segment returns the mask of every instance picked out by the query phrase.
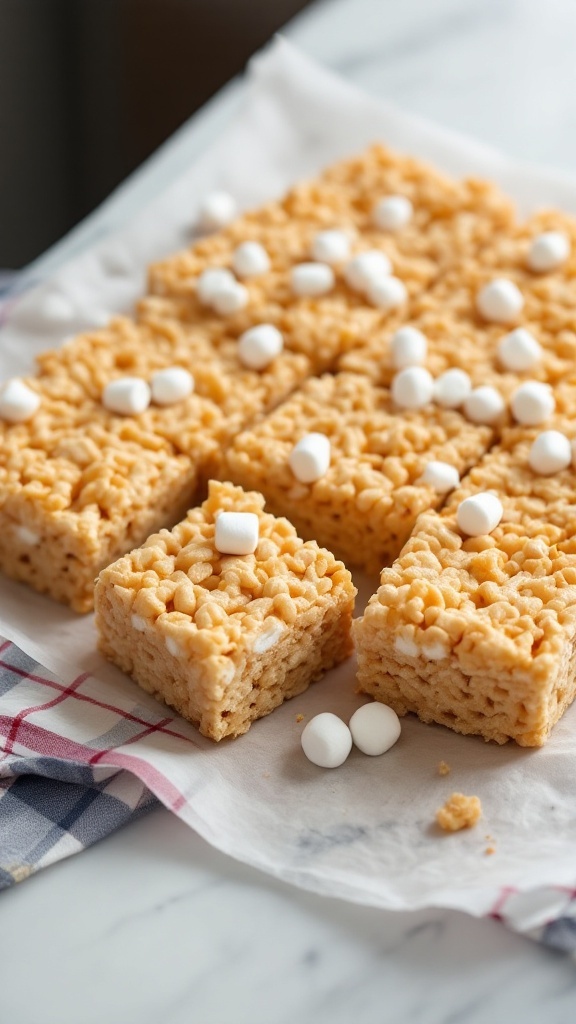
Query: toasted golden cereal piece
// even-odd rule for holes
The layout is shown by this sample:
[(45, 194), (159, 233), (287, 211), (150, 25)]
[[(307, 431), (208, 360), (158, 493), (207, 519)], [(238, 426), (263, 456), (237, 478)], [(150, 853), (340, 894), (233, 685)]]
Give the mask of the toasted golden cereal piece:
[[(396, 556), (409, 534), (420, 511), (440, 505), (444, 498), (429, 486), (418, 482), (428, 462), (435, 459), (451, 464), (462, 474), (479, 460), (493, 437), (492, 428), (468, 423), (460, 413), (430, 405), (419, 411), (397, 410), (387, 389), (374, 387), (367, 379), (347, 373), (309, 380), (304, 387), (259, 424), (239, 435), (225, 454), (221, 474), (248, 488), (259, 488), (275, 514), (287, 514), (303, 537), (314, 538), (336, 552), (346, 563), (376, 572)], [(296, 478), (289, 462), (294, 444), (309, 433), (322, 433), (330, 440), (331, 460), (327, 473), (313, 483), (304, 483)]]
[(454, 832), (473, 827), (481, 817), (482, 811), (481, 802), (477, 796), (468, 796), (454, 792), (442, 807), (436, 811), (436, 820), (439, 826), (445, 831)]
[[(165, 701), (213, 740), (245, 733), (255, 719), (265, 716), (287, 699), (303, 692), (312, 682), (351, 653), (350, 626), (355, 594), (349, 571), (313, 541), (303, 542), (288, 521), (265, 512), (263, 496), (223, 483), (210, 482), (209, 498), (170, 531), (163, 530), (101, 572), (95, 590), (96, 618), (102, 652), (136, 680), (148, 692)], [(259, 522), (259, 542), (253, 555), (222, 555), (215, 546), (215, 525), (219, 514), (232, 511), (255, 513)]]
[[(572, 467), (550, 476), (540, 476), (529, 467), (530, 449), (541, 428), (506, 428), (501, 444), (484, 457), (447, 501), (441, 512), (424, 513), (394, 564), (382, 572), (380, 587), (353, 628), (358, 652), (358, 688), (402, 713), (415, 712), (425, 722), (433, 721), (465, 734), (475, 734), (502, 744), (511, 738), (523, 746), (541, 746), (576, 694), (576, 677), (573, 652), (576, 627), (576, 479)], [(467, 538), (459, 531), (456, 520), (459, 504), (472, 493), (495, 491), (505, 509), (500, 524), (488, 535)], [(575, 404), (576, 387), (565, 385), (557, 390), (558, 413), (549, 425), (572, 441), (576, 436)]]

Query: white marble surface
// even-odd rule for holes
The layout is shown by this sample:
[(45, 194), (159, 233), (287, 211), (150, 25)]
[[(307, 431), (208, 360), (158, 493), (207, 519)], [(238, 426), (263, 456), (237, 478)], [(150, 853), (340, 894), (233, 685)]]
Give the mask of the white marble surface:
[[(49, 870), (2, 896), (0, 924), (0, 1020), (17, 1024), (86, 1024), (98, 1021), (176, 1024), (282, 1024), (294, 1021), (337, 1024), (383, 1022), (428, 1024), (524, 1021), (557, 1024), (575, 1019), (576, 976), (572, 962), (505, 931), (493, 921), (476, 921), (442, 909), (409, 915), (384, 913), (315, 897), (275, 882), (216, 853), (160, 809), (91, 850)], [(298, 20), (286, 33), (303, 49), (358, 84), (407, 108), (497, 145), (513, 155), (576, 172), (575, 4), (564, 0), (390, 0), (324, 0)], [(187, 126), (93, 217), (33, 267), (38, 277), (128, 217), (210, 142), (237, 110), (243, 87), (235, 83)]]

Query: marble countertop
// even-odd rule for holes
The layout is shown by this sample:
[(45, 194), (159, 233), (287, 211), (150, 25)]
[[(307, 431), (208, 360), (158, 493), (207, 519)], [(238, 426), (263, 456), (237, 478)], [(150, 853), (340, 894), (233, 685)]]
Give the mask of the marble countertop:
[[(1, 896), (0, 1018), (17, 1024), (90, 1024), (104, 1020), (126, 1024), (288, 1024), (292, 1022), (435, 1024), (516, 1021), (558, 1024), (575, 1019), (576, 977), (573, 961), (512, 934), (494, 922), (442, 910), (403, 914), (386, 913), (322, 898), (283, 885), (217, 853), (164, 810), (159, 809), (85, 853), (53, 867)], [(309, 54), (370, 91), (415, 112), (494, 144), (512, 155), (576, 173), (576, 91), (573, 87), (576, 8), (570, 0), (419, 0), (323, 0), (289, 26), (286, 35)], [(235, 81), (198, 114), (95, 214), (31, 267), (37, 279), (123, 221), (167, 183), (225, 127), (242, 101), (243, 84)]]

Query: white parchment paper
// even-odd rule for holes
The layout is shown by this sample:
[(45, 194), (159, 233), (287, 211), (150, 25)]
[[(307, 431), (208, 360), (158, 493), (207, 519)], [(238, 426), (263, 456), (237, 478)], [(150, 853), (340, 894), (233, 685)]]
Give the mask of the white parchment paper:
[[(219, 849), (290, 882), (328, 894), (387, 908), (450, 906), (481, 915), (493, 910), (503, 889), (520, 892), (516, 927), (532, 927), (557, 913), (554, 891), (574, 888), (576, 877), (576, 709), (569, 710), (545, 749), (530, 752), (511, 745), (501, 748), (407, 719), (399, 743), (385, 756), (371, 759), (354, 750), (344, 767), (330, 773), (307, 763), (299, 747), (300, 732), (311, 715), (328, 709), (347, 718), (362, 701), (353, 694), (354, 664), (352, 659), (303, 695), (256, 724), (244, 738), (215, 746), (182, 723), (188, 741), (155, 736), (129, 746), (185, 794), (179, 815)], [(142, 290), (146, 263), (189, 242), (198, 197), (215, 186), (230, 189), (244, 207), (281, 193), (294, 179), (315, 173), (321, 166), (377, 140), (430, 161), (451, 173), (491, 176), (513, 195), (522, 209), (551, 203), (576, 213), (576, 181), (516, 165), (499, 154), (372, 99), (310, 62), (285, 42), (279, 40), (251, 66), (249, 94), (242, 113), (225, 137), (119, 234), (107, 238), (20, 301), (0, 336), (0, 375), (30, 371), (35, 353), (77, 330), (127, 308)], [(0, 577), (0, 632), (65, 681), (89, 670), (99, 696), (112, 703), (146, 701), (131, 681), (98, 657), (91, 617), (82, 618), (18, 585)], [(450, 836), (441, 835), (433, 824), (435, 808), (455, 789), (480, 796), (485, 818), (475, 830)], [(50, 729), (69, 738), (91, 734), (93, 709), (87, 704), (75, 718), (60, 704), (51, 711)], [(377, 582), (364, 581), (358, 603), (360, 607)], [(452, 765), (449, 778), (436, 773), (440, 759)]]

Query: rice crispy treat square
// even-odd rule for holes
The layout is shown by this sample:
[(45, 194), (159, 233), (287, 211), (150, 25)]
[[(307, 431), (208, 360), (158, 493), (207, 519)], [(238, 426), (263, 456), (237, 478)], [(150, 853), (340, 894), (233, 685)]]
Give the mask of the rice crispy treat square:
[[(217, 406), (222, 414), (219, 441), (224, 443), (253, 419), (272, 408), (291, 393), (311, 372), (309, 360), (302, 354), (284, 351), (263, 370), (255, 371), (242, 365), (237, 352), (237, 339), (220, 323), (218, 333), (208, 334), (205, 329), (186, 325), (156, 309), (152, 299), (138, 324), (126, 317), (115, 318), (107, 327), (79, 335), (58, 348), (41, 353), (37, 358), (40, 377), (63, 377), (71, 380), (90, 398), (99, 403), (104, 388), (111, 380), (124, 376), (136, 376), (149, 380), (155, 372), (171, 366), (182, 367), (193, 374), (195, 394)], [(149, 416), (156, 417), (158, 430), (171, 430), (170, 441), (186, 454), (188, 438), (182, 427), (181, 408), (179, 404), (169, 412), (150, 407)]]
[[(529, 448), (541, 428), (507, 428), (501, 441), (466, 478), (441, 511), (424, 513), (395, 563), (381, 573), (380, 587), (353, 628), (358, 657), (358, 689), (393, 707), (400, 714), (414, 712), (425, 722), (437, 722), (463, 734), (475, 734), (502, 744), (511, 738), (523, 746), (541, 746), (576, 694), (576, 480), (573, 467), (552, 476), (538, 476), (528, 465)], [(488, 490), (496, 492), (504, 505), (503, 521), (490, 535), (464, 538), (455, 524), (459, 503), (471, 494)], [(558, 393), (559, 412), (550, 426), (576, 438), (575, 387), (563, 386)]]
[(193, 503), (201, 476), (219, 448), (225, 429), (221, 413), (213, 403), (194, 394), (180, 404), (175, 418), (174, 409), (152, 409), (136, 417), (115, 416), (85, 394), (87, 389), (65, 374), (27, 379), (26, 384), (40, 396), (40, 407), (29, 421), (16, 424), (0, 423), (0, 566), (6, 574), (84, 613), (92, 608), (94, 579), (100, 569), (162, 526), (177, 521)]
[[(423, 364), (435, 378), (451, 368), (463, 369), (469, 374), (473, 386), (489, 385), (495, 387), (507, 401), (523, 381), (536, 380), (553, 385), (572, 376), (576, 362), (576, 333), (566, 329), (556, 332), (547, 328), (541, 321), (524, 319), (519, 325), (528, 330), (542, 347), (542, 357), (527, 371), (511, 371), (502, 364), (498, 351), (500, 343), (512, 328), (499, 324), (487, 324), (474, 314), (471, 305), (466, 309), (452, 309), (449, 295), (439, 295), (439, 286), (420, 298), (410, 320), (400, 326), (412, 326), (424, 334), (428, 343), (426, 360)], [(370, 336), (363, 344), (343, 355), (337, 362), (338, 370), (362, 374), (379, 386), (390, 386), (397, 371), (393, 364), (391, 341), (396, 328), (385, 327)], [(459, 306), (457, 297), (453, 305)]]
[[(515, 218), (511, 202), (492, 185), (474, 180), (453, 181), (425, 164), (374, 146), (358, 157), (335, 164), (316, 179), (296, 186), (282, 199), (244, 215), (226, 229), (196, 242), (191, 248), (152, 265), (149, 272), (149, 291), (178, 301), (178, 316), (196, 323), (213, 323), (216, 316), (197, 301), (196, 285), (199, 274), (208, 267), (230, 267), (235, 247), (248, 239), (263, 244), (272, 260), (269, 272), (244, 282), (250, 294), (247, 308), (229, 318), (231, 329), (238, 333), (257, 322), (272, 322), (284, 332), (287, 347), (304, 353), (313, 361), (316, 374), (332, 367), (335, 359), (384, 324), (399, 324), (415, 298), (428, 288), (446, 268), (457, 266), (463, 257), (475, 253), (497, 232), (513, 228)], [(373, 308), (347, 286), (340, 267), (336, 267), (336, 286), (329, 294), (310, 299), (295, 297), (290, 288), (290, 269), (297, 263), (309, 260), (315, 233), (332, 227), (351, 231), (353, 254), (376, 247), (390, 258), (394, 273), (404, 282), (409, 297), (406, 305), (387, 312)], [(411, 200), (415, 211), (410, 223), (397, 233), (385, 232), (373, 226), (372, 211), (377, 200), (395, 193)]]
[[(208, 499), (170, 531), (163, 530), (101, 572), (96, 588), (96, 619), (102, 652), (147, 691), (167, 703), (214, 741), (246, 732), (254, 720), (270, 713), (285, 700), (301, 693), (313, 682), (352, 652), (350, 629), (355, 592), (348, 569), (313, 541), (302, 541), (289, 521), (264, 512), (264, 497), (225, 483), (211, 482)], [(214, 546), (215, 524), (219, 512), (230, 510), (256, 513), (259, 519), (259, 543), (254, 554), (242, 556), (221, 555)]]
[[(461, 474), (477, 462), (493, 440), (492, 428), (468, 423), (460, 413), (431, 405), (420, 411), (397, 411), (387, 389), (377, 387), (361, 375), (341, 374), (309, 380), (303, 388), (257, 425), (239, 435), (225, 453), (220, 474), (247, 488), (261, 490), (274, 514), (286, 514), (303, 537), (316, 538), (350, 565), (374, 574), (396, 557), (421, 511), (440, 505), (442, 498), (429, 486), (417, 483), (428, 461), (437, 459), (454, 465)], [(310, 485), (298, 482), (287, 461), (295, 442), (312, 431), (325, 434), (331, 443), (331, 464), (324, 477)]]

